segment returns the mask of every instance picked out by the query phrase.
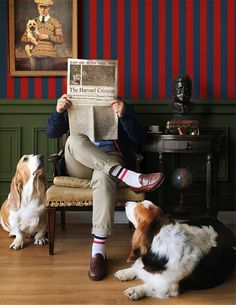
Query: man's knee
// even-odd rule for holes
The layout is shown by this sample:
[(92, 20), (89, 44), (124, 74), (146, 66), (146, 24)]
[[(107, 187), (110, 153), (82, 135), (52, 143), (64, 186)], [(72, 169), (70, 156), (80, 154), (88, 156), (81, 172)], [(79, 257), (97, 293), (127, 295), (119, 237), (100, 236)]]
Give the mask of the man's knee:
[(78, 147), (77, 145), (79, 145), (84, 144), (84, 143), (89, 141), (90, 143), (90, 140), (87, 135), (83, 134), (78, 134), (76, 135), (72, 134), (68, 137), (67, 141), (67, 145), (70, 145)]

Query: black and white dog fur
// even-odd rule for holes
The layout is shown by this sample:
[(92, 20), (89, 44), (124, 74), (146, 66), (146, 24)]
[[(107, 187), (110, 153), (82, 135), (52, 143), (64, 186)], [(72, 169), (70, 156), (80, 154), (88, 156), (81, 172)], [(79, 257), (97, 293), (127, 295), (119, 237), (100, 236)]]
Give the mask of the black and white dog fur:
[(115, 277), (122, 281), (128, 281), (137, 278), (141, 279), (144, 283), (140, 285), (129, 288), (124, 291), (125, 295), (132, 300), (137, 300), (146, 296), (163, 299), (172, 296), (177, 296), (182, 289), (205, 289), (213, 287), (222, 283), (228, 278), (235, 268), (236, 260), (236, 238), (229, 228), (215, 218), (211, 217), (200, 217), (194, 220), (182, 223), (176, 222), (168, 216), (163, 213), (161, 209), (149, 201), (146, 200), (140, 203), (128, 202), (126, 206), (126, 212), (128, 219), (135, 225), (135, 230), (132, 241), (132, 248), (128, 261), (133, 263), (132, 267), (115, 272)]

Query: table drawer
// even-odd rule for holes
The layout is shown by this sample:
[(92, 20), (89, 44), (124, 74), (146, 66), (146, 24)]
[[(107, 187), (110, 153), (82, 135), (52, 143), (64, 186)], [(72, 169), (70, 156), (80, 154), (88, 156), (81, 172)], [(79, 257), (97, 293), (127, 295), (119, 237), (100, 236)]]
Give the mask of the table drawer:
[(164, 141), (160, 141), (157, 143), (157, 150), (165, 152), (163, 151), (169, 152), (167, 151), (176, 152), (182, 151), (197, 152), (207, 152), (211, 150), (211, 142), (209, 141), (199, 141), (179, 140), (166, 140)]
[(218, 152), (221, 150), (222, 142), (222, 136), (208, 135), (200, 135), (196, 136), (188, 135), (154, 135), (149, 136), (148, 141), (144, 144), (143, 148), (146, 152), (181, 153), (212, 153)]

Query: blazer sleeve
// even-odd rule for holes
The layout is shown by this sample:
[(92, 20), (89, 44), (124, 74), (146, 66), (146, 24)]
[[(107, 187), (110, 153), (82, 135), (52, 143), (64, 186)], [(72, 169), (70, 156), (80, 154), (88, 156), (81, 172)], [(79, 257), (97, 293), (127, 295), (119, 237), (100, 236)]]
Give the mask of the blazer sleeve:
[(69, 130), (68, 113), (67, 111), (62, 112), (64, 113), (59, 113), (55, 111), (54, 111), (48, 120), (46, 127), (46, 133), (49, 138), (56, 138), (60, 137), (64, 134)]
[(129, 105), (126, 105), (125, 113), (123, 117), (119, 118), (119, 121), (123, 128), (127, 134), (130, 140), (135, 143), (141, 143), (145, 142), (145, 131), (143, 127), (139, 122), (136, 116), (136, 115), (132, 109)]

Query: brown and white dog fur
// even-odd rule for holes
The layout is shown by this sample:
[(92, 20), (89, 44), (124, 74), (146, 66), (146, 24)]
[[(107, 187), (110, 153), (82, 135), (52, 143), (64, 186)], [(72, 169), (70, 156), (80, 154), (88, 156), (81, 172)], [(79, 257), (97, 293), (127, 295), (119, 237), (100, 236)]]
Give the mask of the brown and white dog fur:
[(44, 164), (42, 155), (24, 155), (18, 162), (15, 175), (12, 180), (8, 199), (3, 204), (1, 208), (1, 226), (8, 232), (10, 237), (16, 236), (14, 240), (9, 247), (16, 250), (23, 248), (27, 237), (34, 237), (34, 244), (39, 245), (43, 245), (47, 243), (47, 239), (45, 235), (47, 228), (47, 222), (45, 205), (46, 197), (46, 179), (44, 173)]
[(26, 42), (25, 49), (26, 53), (31, 57), (32, 56), (31, 52), (36, 45), (38, 44), (37, 39), (38, 41), (39, 33), (38, 29), (37, 20), (35, 19), (29, 19), (27, 23), (25, 32), (22, 38), (22, 40), (25, 44)]
[(235, 268), (236, 258), (236, 238), (229, 228), (215, 218), (211, 217), (200, 217), (190, 221), (181, 223), (175, 221), (163, 213), (161, 209), (149, 201), (146, 200), (140, 203), (128, 202), (126, 206), (126, 213), (129, 220), (134, 224), (135, 230), (132, 241), (132, 247), (128, 262), (133, 263), (132, 267), (115, 272), (115, 277), (122, 281), (128, 281), (137, 278), (141, 279), (145, 283), (140, 285), (129, 288), (124, 291), (125, 295), (132, 300), (137, 300), (146, 296), (163, 299), (172, 296), (177, 296), (182, 289), (205, 289), (213, 287), (220, 284), (225, 281)]

